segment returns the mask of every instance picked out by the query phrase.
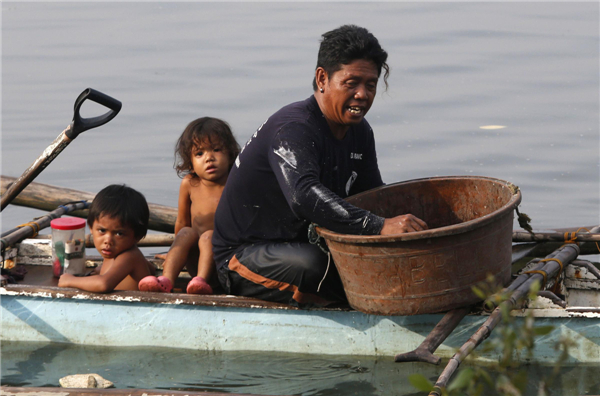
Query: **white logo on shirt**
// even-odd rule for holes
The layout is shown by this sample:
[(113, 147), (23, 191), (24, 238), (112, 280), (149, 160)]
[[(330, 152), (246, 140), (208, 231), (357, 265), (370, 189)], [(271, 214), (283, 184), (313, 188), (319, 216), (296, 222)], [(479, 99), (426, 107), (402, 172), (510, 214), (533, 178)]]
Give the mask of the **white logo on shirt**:
[(356, 172), (352, 170), (352, 174), (347, 182), (345, 190), (346, 190), (346, 195), (349, 195), (349, 192), (357, 177), (358, 176)]
[(351, 159), (362, 160), (362, 155), (364, 154), (360, 153), (350, 153), (350, 157)]

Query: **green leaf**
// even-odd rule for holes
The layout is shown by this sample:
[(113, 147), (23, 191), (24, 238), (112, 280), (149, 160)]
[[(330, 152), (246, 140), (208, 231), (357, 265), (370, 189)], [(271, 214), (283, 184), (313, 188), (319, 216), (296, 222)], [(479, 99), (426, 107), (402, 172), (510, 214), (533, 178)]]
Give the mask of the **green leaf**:
[(528, 375), (526, 370), (520, 370), (517, 374), (513, 376), (512, 381), (512, 382), (516, 388), (518, 388), (520, 392), (525, 392), (528, 381)]
[(420, 374), (413, 374), (408, 377), (408, 379), (412, 386), (421, 391), (428, 392), (432, 390), (434, 385), (430, 382), (427, 378)]
[(535, 327), (534, 330), (535, 335), (541, 336), (546, 335), (550, 333), (554, 330), (554, 326), (538, 326), (540, 327)]
[(541, 289), (542, 285), (542, 281), (538, 280), (535, 280), (531, 285), (529, 290), (528, 297), (528, 298), (533, 299), (537, 298), (537, 294), (540, 289)]
[(479, 288), (475, 286), (472, 286), (472, 290), (475, 295), (482, 300), (484, 300), (488, 297), (484, 291)]
[(484, 370), (480, 370), (479, 374), (480, 374), (481, 377), (488, 385), (493, 386), (494, 383), (492, 378), (488, 372)]
[(511, 321), (511, 317), (510, 313), (512, 309), (507, 305), (502, 304), (500, 305), (499, 305), (501, 313), (502, 313), (502, 319), (503, 323), (507, 323)]
[(465, 368), (459, 372), (457, 376), (449, 385), (447, 389), (450, 392), (454, 390), (462, 389), (467, 387), (474, 376), (474, 371), (470, 368)]

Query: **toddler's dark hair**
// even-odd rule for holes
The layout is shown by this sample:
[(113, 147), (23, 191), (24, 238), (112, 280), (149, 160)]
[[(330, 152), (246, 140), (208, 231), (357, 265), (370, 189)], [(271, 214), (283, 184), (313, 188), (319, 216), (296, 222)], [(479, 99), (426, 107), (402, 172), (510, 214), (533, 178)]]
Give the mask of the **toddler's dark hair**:
[(132, 228), (136, 238), (141, 238), (145, 236), (147, 232), (149, 219), (149, 208), (145, 198), (141, 193), (125, 185), (115, 185), (108, 185), (98, 193), (93, 200), (89, 208), (89, 212), (87, 220), (88, 225), (91, 229), (95, 221), (101, 217), (106, 216), (118, 219), (122, 224)]
[(240, 151), (240, 147), (232, 133), (230, 126), (224, 121), (216, 118), (208, 117), (202, 117), (189, 123), (175, 145), (175, 160), (174, 167), (179, 177), (183, 177), (190, 174), (197, 178), (193, 170), (191, 155), (193, 147), (207, 141), (214, 146), (220, 146), (227, 151), (229, 158), (229, 171)]

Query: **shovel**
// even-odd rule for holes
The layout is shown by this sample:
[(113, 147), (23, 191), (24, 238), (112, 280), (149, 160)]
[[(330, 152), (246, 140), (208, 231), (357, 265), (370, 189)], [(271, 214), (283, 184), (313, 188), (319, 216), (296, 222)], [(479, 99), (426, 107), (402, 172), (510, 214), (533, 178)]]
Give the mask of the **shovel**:
[[(54, 140), (24, 173), (11, 184), (1, 199), (1, 203), (0, 212), (32, 181), (76, 138), (81, 133), (87, 130), (103, 125), (113, 119), (119, 112), (122, 106), (121, 102), (111, 97), (93, 89), (87, 88), (77, 98), (74, 105), (74, 115), (73, 120), (69, 126)], [(111, 109), (104, 114), (96, 117), (88, 118), (82, 118), (79, 113), (82, 105), (87, 99)]]

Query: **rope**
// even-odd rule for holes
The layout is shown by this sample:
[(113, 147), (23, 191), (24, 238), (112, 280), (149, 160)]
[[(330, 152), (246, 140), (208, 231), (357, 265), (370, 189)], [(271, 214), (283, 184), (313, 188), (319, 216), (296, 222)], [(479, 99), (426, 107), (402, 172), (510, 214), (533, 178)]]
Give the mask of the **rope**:
[(564, 235), (564, 240), (566, 244), (570, 244), (577, 243), (576, 241), (577, 237), (577, 232), (565, 232)]
[[(584, 230), (588, 232), (589, 233), (590, 233), (592, 232), (588, 229), (584, 227), (582, 227), (578, 229), (577, 232), (581, 231), (579, 230)], [(600, 246), (597, 241), (596, 243), (595, 241), (595, 244), (599, 252), (600, 252)]]
[(32, 228), (33, 232), (32, 238), (33, 237), (37, 236), (40, 230), (40, 227), (38, 223), (33, 222), (29, 222), (17, 226), (16, 228), (21, 228), (26, 227), (28, 226)]
[[(524, 213), (520, 213), (518, 209), (518, 205), (517, 207), (516, 205), (515, 210), (518, 217), (518, 222), (521, 227), (528, 232), (533, 235), (533, 231), (531, 225), (529, 224), (532, 220), (528, 215)], [(508, 182), (507, 185), (513, 195), (516, 195), (520, 190), (520, 188), (516, 185), (512, 183)]]
[(321, 285), (325, 279), (327, 275), (330, 265), (331, 260), (331, 256), (330, 252), (327, 252), (328, 258), (328, 262), (326, 270), (324, 275), (318, 286), (317, 291), (318, 292), (320, 291)]
[(524, 274), (540, 274), (542, 275), (544, 279), (543, 284), (545, 286), (547, 282), (547, 278), (548, 274), (545, 271), (541, 270), (534, 270), (530, 271), (524, 272)]
[(329, 254), (329, 250), (324, 239), (316, 232), (316, 227), (319, 226), (314, 223), (311, 223), (308, 228), (308, 239), (309, 243), (317, 246), (321, 249), (320, 250), (327, 254)]
[(328, 260), (326, 271), (317, 288), (317, 292), (319, 292), (322, 284), (326, 277), (328, 273), (330, 267), (331, 259), (331, 254), (324, 240), (316, 231), (316, 223), (311, 223), (308, 228), (308, 237), (309, 243), (318, 246), (323, 252), (327, 254)]
[(555, 258), (547, 258), (539, 260), (539, 262), (543, 262), (556, 261), (560, 266), (559, 276), (562, 273), (564, 266), (562, 262), (559, 259)]
[(533, 231), (531, 225), (530, 226), (531, 219), (527, 214), (519, 212), (518, 207), (514, 207), (518, 217), (518, 222), (521, 227), (528, 232), (533, 235)]
[[(86, 200), (79, 200), (77, 201), (72, 201), (62, 204), (64, 205), (59, 205), (59, 207), (63, 207), (67, 210), (69, 209), (64, 206), (66, 205), (82, 203), (86, 204), (89, 202)], [(86, 205), (86, 208), (83, 209), (85, 209), (90, 205)]]
[[(552, 290), (555, 294), (559, 287), (559, 279), (562, 274), (564, 269), (564, 265), (559, 259), (555, 258), (547, 258), (537, 261), (542, 263), (545, 262), (554, 261), (558, 263), (560, 267), (559, 271), (554, 279), (554, 285)], [(540, 270), (533, 270), (531, 271), (523, 272), (526, 274), (541, 274), (544, 278), (542, 286), (546, 287), (548, 275), (546, 271)]]
[[(40, 216), (35, 218), (31, 221), (27, 223), (22, 224), (15, 227), (16, 228), (30, 227), (33, 232), (32, 238), (34, 238), (38, 235), (40, 230), (40, 225), (34, 221), (49, 215)], [(67, 214), (71, 210), (65, 205), (84, 203), (86, 207), (89, 206), (86, 200), (82, 200), (78, 201), (74, 201), (63, 204), (57, 207), (64, 209)], [(8, 244), (5, 239), (2, 239), (2, 241), (5, 245), (9, 245)]]

